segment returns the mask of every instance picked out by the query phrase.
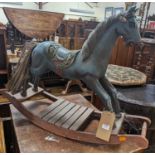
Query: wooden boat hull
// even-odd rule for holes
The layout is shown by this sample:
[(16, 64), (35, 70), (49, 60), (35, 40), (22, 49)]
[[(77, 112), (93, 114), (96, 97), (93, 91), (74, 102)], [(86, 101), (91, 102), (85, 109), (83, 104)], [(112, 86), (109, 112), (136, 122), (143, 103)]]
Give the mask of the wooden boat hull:
[(4, 7), (3, 9), (7, 18), (19, 31), (29, 37), (34, 38), (40, 38), (44, 39), (45, 38), (51, 34), (55, 33), (57, 29), (60, 25), (63, 19), (64, 15), (63, 13), (59, 13), (49, 12), (34, 10), (23, 9), (11, 8)]

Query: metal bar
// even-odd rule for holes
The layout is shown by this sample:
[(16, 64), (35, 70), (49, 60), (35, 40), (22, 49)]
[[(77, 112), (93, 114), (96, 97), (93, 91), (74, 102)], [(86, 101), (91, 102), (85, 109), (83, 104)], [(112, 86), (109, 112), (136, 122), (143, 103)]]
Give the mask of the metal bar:
[(86, 4), (91, 8), (93, 8), (93, 6), (92, 6), (87, 2), (84, 3)]
[(85, 10), (78, 9), (70, 8), (70, 11), (73, 12), (83, 13), (90, 14), (95, 14), (93, 11)]

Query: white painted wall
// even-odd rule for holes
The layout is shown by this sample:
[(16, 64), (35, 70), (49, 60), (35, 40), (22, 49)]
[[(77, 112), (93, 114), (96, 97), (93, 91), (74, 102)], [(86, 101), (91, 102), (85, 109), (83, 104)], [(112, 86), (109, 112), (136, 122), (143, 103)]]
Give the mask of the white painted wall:
[[(80, 17), (80, 15), (83, 20), (89, 20), (93, 18), (94, 17), (99, 21), (100, 21), (104, 20), (105, 10), (106, 7), (124, 7), (125, 9), (125, 3), (123, 2), (105, 2), (99, 3), (98, 2), (97, 7), (91, 8), (86, 4), (83, 2), (49, 2), (43, 6), (43, 11), (47, 11), (64, 13), (65, 15), (65, 19), (69, 19), (70, 18), (75, 19), (79, 19)], [(9, 4), (11, 5), (5, 4), (1, 4), (0, 2), (0, 22), (4, 23), (5, 25), (7, 22), (7, 18), (6, 18), (4, 13), (2, 9), (2, 7), (9, 7), (20, 8), (29, 9), (38, 10), (38, 6), (35, 3), (31, 2), (23, 2), (23, 5), (15, 5)], [(95, 14), (90, 14), (78, 13), (70, 12), (70, 8), (79, 9), (83, 10), (94, 11)], [(151, 3), (151, 7), (149, 13), (150, 14), (155, 14), (155, 9), (154, 11), (155, 6), (155, 2), (153, 2)], [(138, 3), (138, 6), (140, 6), (140, 3)], [(93, 5), (92, 2), (91, 5)]]
[(105, 8), (108, 7), (114, 7), (115, 8), (120, 7), (124, 7), (125, 9), (125, 3), (123, 2), (103, 2), (105, 3), (100, 3), (100, 7), (98, 8), (96, 12), (98, 13), (96, 15), (98, 19), (99, 20), (101, 21), (104, 20), (105, 12)]
[(149, 13), (151, 15), (155, 14), (155, 2), (151, 2)]
[[(64, 13), (65, 15), (65, 19), (69, 19), (70, 18), (75, 19), (79, 19), (80, 17), (84, 20), (89, 20), (95, 18), (100, 21), (100, 20), (104, 20), (105, 8), (105, 7), (109, 7), (113, 6), (117, 7), (124, 6), (124, 4), (123, 2), (107, 3), (109, 2), (99, 3), (98, 2), (97, 7), (91, 8), (85, 3), (83, 2), (49, 2), (43, 6), (43, 11), (47, 11), (56, 12)], [(3, 12), (2, 7), (9, 7), (20, 8), (31, 9), (38, 10), (38, 7), (35, 3), (31, 2), (23, 2), (23, 5), (15, 5), (9, 4), (11, 5), (5, 4), (1, 4), (0, 2), (0, 22), (4, 23), (5, 25), (7, 22), (7, 18), (6, 18), (4, 13)], [(88, 14), (80, 13), (70, 12), (70, 8), (78, 9), (83, 10), (93, 11), (95, 13), (93, 14)], [(94, 5), (96, 4), (92, 4), (90, 5)]]
[[(75, 19), (79, 19), (81, 15), (82, 19), (88, 19), (88, 20), (94, 17), (96, 17), (96, 14), (88, 14), (73, 12), (70, 11), (70, 8), (75, 9), (85, 10), (92, 11), (95, 13), (96, 12), (96, 8), (93, 8), (93, 9), (88, 6), (88, 5), (84, 3), (74, 2), (57, 2), (53, 3), (49, 3), (44, 5), (43, 9), (46, 11), (58, 12), (66, 14), (65, 15), (65, 19), (69, 19), (70, 18)], [(91, 17), (88, 17), (89, 16)]]
[(6, 24), (8, 20), (7, 19), (3, 11), (2, 7), (7, 7), (18, 8), (33, 9), (37, 9), (37, 5), (34, 3), (28, 2), (24, 2), (23, 5), (17, 5), (9, 4), (11, 5), (5, 4), (0, 3), (0, 22), (4, 23), (5, 24)]

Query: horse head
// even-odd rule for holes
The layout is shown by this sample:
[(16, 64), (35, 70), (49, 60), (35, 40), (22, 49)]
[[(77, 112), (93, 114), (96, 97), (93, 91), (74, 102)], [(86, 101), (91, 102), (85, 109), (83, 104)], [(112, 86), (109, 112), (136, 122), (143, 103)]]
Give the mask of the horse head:
[(137, 6), (133, 6), (129, 8), (129, 10), (119, 15), (119, 21), (116, 28), (116, 32), (117, 32), (119, 36), (123, 36), (124, 39), (127, 45), (129, 45), (136, 44), (140, 42), (140, 37), (141, 39), (140, 35), (139, 30), (137, 23), (135, 14), (137, 10), (136, 7)]

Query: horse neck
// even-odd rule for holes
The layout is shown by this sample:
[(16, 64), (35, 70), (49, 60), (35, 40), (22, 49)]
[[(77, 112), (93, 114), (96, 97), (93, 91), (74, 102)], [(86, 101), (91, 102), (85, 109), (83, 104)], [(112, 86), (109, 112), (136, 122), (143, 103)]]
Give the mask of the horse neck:
[(115, 31), (115, 26), (110, 27), (107, 31), (108, 32), (104, 32), (104, 33), (100, 39), (93, 52), (92, 57), (92, 58), (98, 60), (95, 62), (100, 62), (104, 61), (104, 65), (105, 64), (107, 60), (107, 64), (110, 58), (112, 49), (118, 37), (117, 33)]

